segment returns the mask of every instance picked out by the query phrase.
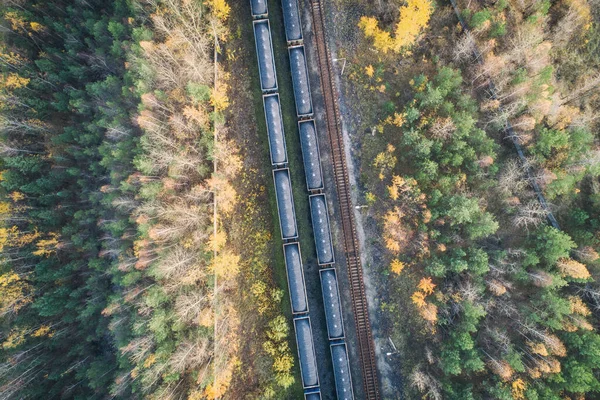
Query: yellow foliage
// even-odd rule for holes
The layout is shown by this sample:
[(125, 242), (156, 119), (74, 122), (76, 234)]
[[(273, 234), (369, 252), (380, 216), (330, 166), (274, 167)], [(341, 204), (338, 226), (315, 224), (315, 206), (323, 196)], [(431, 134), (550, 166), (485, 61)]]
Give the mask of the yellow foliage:
[(591, 26), (591, 22), (592, 18), (590, 6), (586, 0), (566, 0), (565, 3), (576, 13), (579, 18), (578, 22), (582, 25), (585, 30), (588, 30)]
[(398, 53), (415, 43), (418, 36), (421, 32), (428, 24), (433, 10), (433, 6), (431, 0), (407, 0), (407, 4), (400, 9), (400, 16), (395, 28), (394, 37), (388, 32), (384, 31), (379, 27), (376, 19), (371, 17), (362, 17), (359, 23), (359, 27), (367, 37), (373, 39), (374, 47), (379, 51), (386, 53), (391, 50)]
[(432, 279), (429, 277), (425, 278), (422, 278), (419, 283), (418, 285), (418, 289), (426, 295), (432, 295), (436, 286), (436, 285), (432, 283)]
[(524, 395), (526, 387), (526, 383), (520, 378), (512, 382), (511, 387), (511, 391), (513, 399), (517, 400), (521, 400), (525, 398)]
[(228, 18), (231, 9), (226, 0), (207, 0), (204, 4), (210, 7), (213, 13), (219, 20), (224, 21)]
[(156, 361), (156, 357), (155, 354), (150, 354), (146, 359), (143, 364), (144, 368), (148, 368), (153, 365)]
[(216, 236), (212, 234), (207, 244), (208, 245), (207, 247), (215, 251), (219, 251), (223, 248), (227, 241), (227, 236), (226, 232), (222, 230), (218, 230)]
[(4, 342), (2, 343), (2, 347), (5, 349), (11, 349), (16, 347), (23, 343), (25, 340), (25, 336), (26, 330), (24, 329), (20, 329), (22, 330), (17, 330), (11, 331), (11, 332)]
[(371, 192), (367, 192), (365, 197), (368, 204), (373, 204), (376, 200), (377, 199), (375, 195)]
[(0, 57), (7, 65), (18, 66), (24, 64), (26, 61), (26, 59), (20, 55), (9, 51), (7, 52), (5, 47), (1, 46), (0, 47)]
[(221, 175), (217, 175), (212, 177), (207, 180), (207, 184), (212, 192), (216, 193), (218, 202), (218, 208), (220, 212), (227, 214), (231, 212), (236, 203), (236, 191), (231, 182)]
[(28, 295), (31, 289), (30, 285), (19, 277), (19, 275), (13, 272), (7, 272), (7, 273), (0, 275), (0, 316), (12, 311), (15, 313), (27, 304), (32, 303), (32, 298)]
[(16, 203), (24, 199), (25, 197), (25, 195), (20, 192), (14, 191), (8, 196)]
[(394, 253), (398, 253), (400, 250), (400, 245), (397, 241), (393, 239), (388, 237), (389, 238), (385, 238), (385, 244), (387, 249)]
[(11, 208), (10, 204), (6, 202), (0, 202), (0, 214), (7, 214), (10, 212)]
[(192, 390), (188, 396), (187, 400), (204, 400), (205, 398), (203, 392), (202, 392), (198, 390)]
[[(33, 232), (25, 233), (16, 236), (13, 241), (13, 245), (21, 247), (31, 243), (35, 240), (41, 236), (41, 235), (36, 228)], [(15, 228), (16, 230), (16, 227), (12, 227)]]
[(25, 78), (15, 73), (9, 73), (5, 78), (3, 83), (6, 88), (11, 89), (16, 89), (24, 87), (30, 82), (30, 78)]
[(405, 119), (405, 114), (403, 113), (396, 113), (398, 112), (394, 113), (394, 117), (392, 121), (392, 124), (398, 127), (402, 127), (404, 125)]
[(406, 182), (403, 177), (396, 175), (395, 174), (392, 178), (392, 182), (395, 186), (400, 187), (402, 187)]
[(224, 250), (215, 257), (212, 262), (212, 268), (219, 278), (230, 279), (234, 277), (238, 274), (240, 267), (240, 256), (233, 253), (229, 250)]
[(12, 11), (4, 13), (4, 19), (11, 23), (11, 29), (16, 32), (23, 31), (27, 30), (24, 28), (27, 26), (25, 21), (18, 13), (14, 11)]
[(207, 327), (212, 327), (214, 324), (214, 313), (211, 307), (207, 307), (201, 312), (198, 318), (198, 323), (200, 326)]
[(215, 111), (220, 112), (224, 110), (228, 107), (230, 103), (227, 94), (228, 85), (222, 83), (216, 86), (216, 88), (212, 90), (210, 98), (210, 103), (215, 109)]
[(273, 369), (278, 372), (286, 372), (290, 371), (293, 367), (294, 365), (294, 361), (292, 356), (288, 353), (285, 353), (279, 357), (275, 358), (273, 362)]
[(0, 228), (0, 251), (2, 251), (9, 241), (11, 234), (11, 230), (10, 230), (6, 228)]
[(419, 291), (415, 291), (411, 297), (412, 302), (419, 308), (424, 308), (427, 304), (425, 300), (425, 295), (423, 292)]
[(384, 152), (380, 152), (375, 158), (372, 165), (380, 170), (380, 179), (383, 180), (385, 176), (385, 172), (394, 168), (397, 162), (397, 157), (392, 153), (395, 151), (395, 147), (393, 145), (389, 144)]
[(209, 400), (217, 399), (223, 396), (227, 390), (231, 382), (232, 376), (232, 369), (235, 364), (234, 360), (232, 360), (226, 369), (220, 372), (213, 383), (209, 384), (206, 388), (204, 392), (204, 396)]
[(405, 264), (399, 260), (397, 259), (395, 259), (391, 262), (390, 267), (391, 271), (395, 274), (398, 275), (402, 272), (405, 267)]
[(387, 187), (389, 194), (390, 198), (395, 201), (398, 199), (399, 195), (399, 193), (398, 186), (394, 185), (392, 185)]
[(365, 72), (367, 76), (372, 77), (373, 77), (374, 73), (374, 67), (371, 65), (367, 65), (369, 66), (365, 67)]
[(32, 22), (30, 23), (30, 27), (33, 31), (37, 32), (40, 32), (44, 30), (44, 26), (36, 22)]
[(46, 325), (42, 325), (40, 328), (35, 331), (32, 335), (34, 337), (40, 337), (45, 336), (52, 337), (51, 329), (50, 327)]
[(45, 239), (39, 240), (36, 244), (38, 249), (32, 253), (37, 256), (49, 257), (56, 252), (56, 249), (59, 243), (58, 240), (58, 234), (54, 233), (49, 234), (50, 239)]

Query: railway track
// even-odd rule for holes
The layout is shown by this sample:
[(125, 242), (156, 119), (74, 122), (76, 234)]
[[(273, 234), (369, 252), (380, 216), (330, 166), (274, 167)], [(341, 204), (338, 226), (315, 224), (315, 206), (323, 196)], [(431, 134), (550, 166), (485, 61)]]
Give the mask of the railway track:
[(323, 0), (311, 0), (311, 6), (320, 77), (325, 109), (325, 116), (328, 136), (332, 151), (332, 158), (342, 226), (343, 242), (351, 290), (351, 297), (356, 328), (365, 396), (366, 399), (373, 400), (381, 398), (377, 373), (374, 342), (369, 317), (368, 306), (363, 278), (353, 207), (350, 192), (351, 188), (346, 161), (339, 109), (331, 59), (325, 36), (325, 21), (323, 11)]

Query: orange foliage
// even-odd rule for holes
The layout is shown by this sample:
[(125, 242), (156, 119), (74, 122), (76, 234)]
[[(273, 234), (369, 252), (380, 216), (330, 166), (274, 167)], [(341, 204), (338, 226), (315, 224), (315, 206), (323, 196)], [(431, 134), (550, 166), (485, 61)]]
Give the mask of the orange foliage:
[(437, 307), (435, 304), (429, 303), (423, 307), (419, 309), (419, 314), (427, 321), (432, 323), (437, 321)]
[(549, 355), (549, 354), (546, 348), (543, 343), (538, 343), (529, 341), (525, 342), (530, 349), (532, 353), (540, 355), (545, 357)]
[(425, 296), (426, 297), (424, 293), (419, 291), (415, 291), (411, 297), (412, 302), (419, 308), (424, 308), (427, 304), (425, 300)]
[(506, 361), (502, 360), (498, 361), (493, 359), (488, 365), (493, 373), (499, 376), (502, 380), (507, 381), (514, 375), (514, 371), (510, 365)]
[(570, 259), (563, 258), (558, 261), (557, 266), (563, 277), (564, 276), (568, 276), (577, 279), (587, 279), (591, 277), (591, 276), (585, 265), (577, 261)]
[(569, 299), (571, 308), (571, 312), (575, 314), (579, 314), (585, 316), (587, 316), (591, 314), (591, 312), (585, 303), (579, 297), (575, 296), (570, 296)]
[(432, 283), (432, 279), (429, 277), (425, 278), (421, 278), (420, 283), (418, 285), (419, 290), (423, 292), (426, 295), (431, 295), (433, 292), (436, 285)]

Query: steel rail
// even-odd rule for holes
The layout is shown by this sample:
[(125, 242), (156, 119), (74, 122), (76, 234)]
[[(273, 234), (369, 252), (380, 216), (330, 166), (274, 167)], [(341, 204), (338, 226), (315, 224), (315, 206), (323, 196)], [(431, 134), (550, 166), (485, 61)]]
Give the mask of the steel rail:
[(340, 119), (340, 115), (331, 57), (329, 52), (325, 34), (325, 24), (322, 0), (311, 0), (313, 24), (323, 98), (325, 107), (325, 116), (328, 136), (331, 147), (336, 189), (339, 203), (343, 242), (351, 291), (351, 297), (356, 328), (365, 397), (369, 400), (377, 400), (381, 398), (378, 379), (374, 343), (369, 317), (368, 306), (363, 277), (358, 241), (351, 197), (351, 190)]

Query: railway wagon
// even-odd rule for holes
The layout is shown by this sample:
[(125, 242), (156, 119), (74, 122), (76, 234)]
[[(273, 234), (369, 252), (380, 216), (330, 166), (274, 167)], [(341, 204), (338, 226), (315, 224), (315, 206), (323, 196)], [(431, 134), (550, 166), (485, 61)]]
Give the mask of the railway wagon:
[(309, 310), (304, 275), (299, 243), (290, 243), (283, 245), (285, 260), (288, 284), (292, 309), (292, 314), (307, 313)]
[(268, 16), (268, 9), (267, 0), (250, 0), (251, 12), (252, 16), (255, 18), (267, 18)]
[(318, 265), (334, 264), (335, 260), (333, 250), (331, 233), (326, 198), (324, 194), (310, 195), (309, 200), (311, 212), (311, 217), (317, 254)]
[(288, 167), (287, 168), (279, 169), (273, 171), (279, 219), (282, 239), (294, 239), (298, 237), (297, 227), (295, 213), (290, 175)]
[(288, 43), (298, 42), (302, 40), (303, 36), (301, 20), (299, 10), (298, 0), (281, 0), (283, 12), (285, 29), (286, 39)]
[(303, 386), (304, 389), (316, 387), (319, 385), (319, 381), (316, 358), (312, 333), (312, 329), (309, 317), (302, 317), (293, 319), (298, 349), (301, 374)]
[(273, 94), (263, 95), (263, 103), (267, 128), (269, 146), (272, 165), (280, 165), (288, 163), (287, 152), (281, 108), (279, 94)]
[(319, 271), (327, 326), (329, 340), (342, 339), (344, 336), (343, 317), (341, 311), (341, 303), (339, 293), (339, 289), (336, 271), (334, 268), (327, 268)]
[(305, 396), (305, 400), (321, 400), (321, 395), (320, 391), (314, 391), (316, 392), (306, 393)]
[(276, 68), (275, 66), (273, 49), (271, 37), (270, 25), (268, 20), (258, 20), (253, 22), (256, 48), (261, 86), (262, 92), (275, 91), (277, 90)]
[(319, 148), (315, 122), (312, 118), (311, 120), (302, 121), (298, 122), (300, 138), (307, 188), (310, 191), (323, 189), (324, 186)]
[(290, 47), (288, 50), (289, 54), (292, 79), (297, 114), (298, 118), (302, 118), (310, 116), (313, 114), (313, 108), (306, 59), (304, 45)]
[(338, 400), (353, 400), (354, 398), (350, 368), (347, 352), (347, 348), (345, 343), (338, 343), (330, 345), (334, 373), (337, 397)]

